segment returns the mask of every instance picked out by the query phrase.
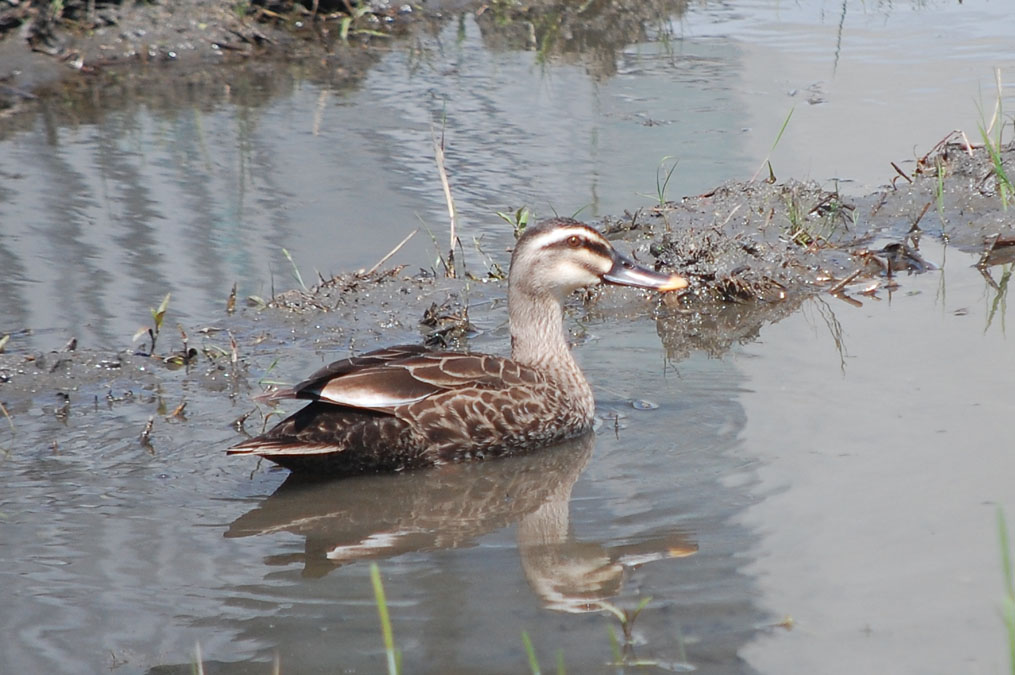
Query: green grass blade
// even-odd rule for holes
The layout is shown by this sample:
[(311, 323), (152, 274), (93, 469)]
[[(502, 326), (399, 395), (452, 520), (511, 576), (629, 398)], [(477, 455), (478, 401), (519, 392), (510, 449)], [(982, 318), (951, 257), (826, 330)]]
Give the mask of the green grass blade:
[(1001, 560), (1003, 568), (1006, 594), (1015, 598), (1015, 571), (1012, 566), (1010, 543), (1004, 510), (999, 506), (997, 510), (997, 515), (999, 538), (1001, 549)]
[(303, 280), (300, 272), (293, 258), (287, 249), (283, 247), (282, 253), (290, 263), (292, 267), (294, 275), (301, 288), (305, 291), (309, 291)]
[(521, 635), (523, 643), (532, 675), (540, 675), (541, 671), (532, 642), (527, 632), (523, 630)]
[(379, 569), (377, 563), (371, 563), (370, 574), (379, 615), (387, 659), (388, 671), (389, 675), (398, 675), (400, 667), (400, 658), (395, 649), (392, 629), (384, 591)]
[(1006, 520), (1003, 508), (998, 505), (997, 512), (997, 519), (999, 543), (1001, 551), (1001, 561), (1005, 587), (1005, 594), (1002, 611), (1007, 631), (1011, 674), (1015, 675), (1015, 570), (1012, 566), (1011, 548)]
[(171, 298), (171, 293), (167, 293), (157, 309), (150, 310), (155, 326), (155, 332), (158, 333), (160, 329)]
[(790, 109), (771, 147), (770, 152), (774, 151), (779, 143), (795, 111), (795, 106)]
[(774, 152), (787, 128), (795, 110), (795, 105), (790, 110), (783, 122), (777, 135), (769, 151), (767, 156), (763, 159), (761, 164), (751, 178), (752, 183), (755, 180), (762, 169), (768, 166), (770, 177), (770, 182), (774, 183), (775, 179), (774, 172), (770, 160), (772, 152)]
[(610, 645), (614, 660), (614, 664), (621, 664), (623, 661), (623, 656), (617, 636), (612, 625), (608, 625), (607, 628), (610, 641)]
[[(665, 204), (666, 198), (666, 190), (674, 172), (679, 163), (679, 159), (672, 156), (665, 156), (660, 162), (656, 170), (656, 185), (658, 202), (661, 208)], [(672, 164), (666, 172), (664, 180), (660, 181), (660, 170), (664, 168), (665, 164), (670, 160), (674, 160)]]

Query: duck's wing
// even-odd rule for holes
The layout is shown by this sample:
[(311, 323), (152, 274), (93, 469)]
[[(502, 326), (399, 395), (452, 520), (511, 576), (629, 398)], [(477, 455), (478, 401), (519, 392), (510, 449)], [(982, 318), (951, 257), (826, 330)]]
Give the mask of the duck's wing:
[(284, 397), (313, 400), (342, 406), (392, 414), (397, 407), (415, 403), (442, 392), (473, 387), (484, 389), (506, 388), (533, 382), (539, 377), (536, 372), (507, 359), (488, 355), (447, 352), (428, 352), (418, 346), (388, 348), (331, 364), (290, 390), (275, 393), (274, 398)]
[(316, 371), (303, 381), (291, 387), (279, 389), (254, 398), (270, 402), (282, 399), (302, 399), (317, 400), (321, 398), (318, 390), (330, 381), (362, 370), (422, 354), (427, 351), (425, 347), (414, 345), (399, 345), (380, 349), (356, 356), (336, 361)]
[(336, 361), (316, 371), (292, 389), (298, 390), (319, 380), (335, 378), (360, 369), (372, 366), (376, 366), (424, 354), (428, 351), (425, 347), (417, 345), (397, 345), (376, 350), (360, 355)]

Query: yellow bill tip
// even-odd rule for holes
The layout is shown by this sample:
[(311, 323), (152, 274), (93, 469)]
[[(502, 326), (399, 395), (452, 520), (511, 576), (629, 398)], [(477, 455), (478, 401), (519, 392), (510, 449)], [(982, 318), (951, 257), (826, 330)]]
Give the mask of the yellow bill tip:
[(686, 278), (676, 275), (672, 275), (663, 285), (659, 286), (659, 290), (666, 292), (674, 291), (684, 289), (688, 287), (689, 283)]

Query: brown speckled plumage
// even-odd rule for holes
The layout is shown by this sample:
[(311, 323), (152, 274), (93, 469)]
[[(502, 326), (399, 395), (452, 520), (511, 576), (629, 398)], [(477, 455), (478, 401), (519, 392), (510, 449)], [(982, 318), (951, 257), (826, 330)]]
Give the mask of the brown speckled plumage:
[(346, 475), (375, 471), (393, 471), (455, 461), (486, 458), (523, 451), (579, 435), (591, 427), (595, 407), (591, 389), (571, 355), (562, 328), (562, 302), (576, 288), (602, 282), (670, 290), (686, 287), (683, 278), (651, 272), (620, 256), (599, 233), (571, 219), (553, 219), (529, 228), (519, 240), (512, 258), (509, 282), (509, 309), (512, 344), (511, 359), (487, 355), (429, 351), (417, 346), (397, 346), (334, 362), (295, 387), (274, 393), (273, 398), (310, 399), (311, 403), (264, 434), (232, 447), (229, 454), (257, 454), (295, 471)]

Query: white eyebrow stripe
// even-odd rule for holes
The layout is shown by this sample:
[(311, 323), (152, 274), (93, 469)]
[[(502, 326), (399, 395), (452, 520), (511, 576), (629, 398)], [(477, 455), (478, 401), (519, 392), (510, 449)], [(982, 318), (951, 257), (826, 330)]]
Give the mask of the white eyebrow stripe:
[(533, 248), (546, 248), (564, 241), (570, 237), (576, 235), (588, 240), (597, 241), (609, 245), (601, 235), (594, 231), (583, 227), (571, 226), (572, 227), (559, 228), (537, 235), (532, 242)]

